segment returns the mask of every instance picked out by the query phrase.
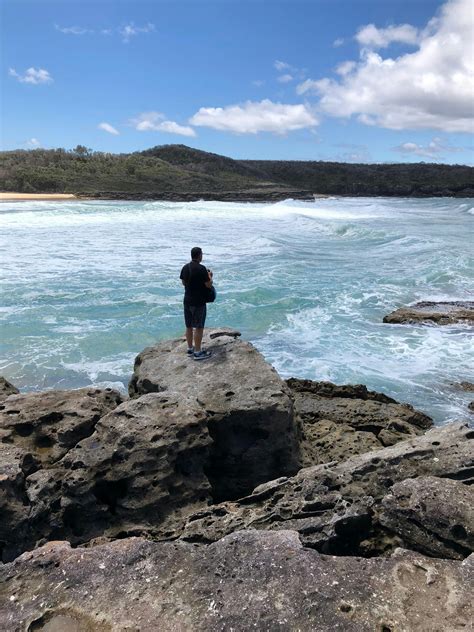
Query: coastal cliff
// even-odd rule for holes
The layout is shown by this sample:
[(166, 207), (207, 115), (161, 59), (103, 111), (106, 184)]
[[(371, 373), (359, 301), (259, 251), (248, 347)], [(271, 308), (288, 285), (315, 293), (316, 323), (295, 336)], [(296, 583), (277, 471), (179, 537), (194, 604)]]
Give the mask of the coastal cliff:
[(436, 428), (425, 414), (362, 385), (343, 385), (294, 379), (285, 381), (237, 331), (225, 328), (206, 331), (205, 345), (213, 354), (204, 364), (190, 361), (183, 338), (161, 342), (137, 355), (127, 398), (108, 388), (21, 394), (6, 380), (0, 381), (0, 538), (4, 564), (0, 565), (0, 618), (9, 630), (217, 630), (229, 629), (292, 630), (455, 630), (468, 626), (473, 614), (469, 593), (474, 545), (472, 430), (464, 420)]

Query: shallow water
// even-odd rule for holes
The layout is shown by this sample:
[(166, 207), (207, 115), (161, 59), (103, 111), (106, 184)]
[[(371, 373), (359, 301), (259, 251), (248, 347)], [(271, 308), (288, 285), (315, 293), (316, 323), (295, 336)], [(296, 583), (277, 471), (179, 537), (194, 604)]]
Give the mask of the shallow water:
[(422, 409), (439, 421), (470, 417), (465, 407), (473, 395), (456, 390), (450, 383), (474, 379), (472, 330), (465, 326), (436, 327), (381, 324), (384, 314), (399, 306), (419, 300), (472, 300), (474, 272), (472, 243), (474, 216), (472, 199), (438, 199), (344, 198), (303, 202), (287, 201), (275, 204), (132, 202), (0, 202), (0, 245), (2, 304), (0, 309), (2, 342), (0, 372), (23, 390), (78, 387), (92, 384), (125, 389), (135, 356), (145, 345), (182, 334), (182, 288), (178, 276), (192, 245), (203, 245), (205, 264), (214, 269), (219, 300), (209, 308), (208, 326), (236, 326), (283, 375), (347, 383), (362, 383)]

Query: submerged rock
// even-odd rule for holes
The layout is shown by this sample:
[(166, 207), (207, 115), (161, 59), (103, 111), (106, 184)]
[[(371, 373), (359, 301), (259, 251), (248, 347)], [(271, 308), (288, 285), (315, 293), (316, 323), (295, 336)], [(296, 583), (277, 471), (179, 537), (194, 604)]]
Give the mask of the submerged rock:
[(472, 560), (463, 562), (432, 559), (400, 549), (392, 558), (365, 559), (327, 556), (303, 547), (296, 532), (283, 529), (278, 532), (247, 531), (235, 533), (208, 547), (197, 547), (183, 542), (154, 543), (132, 538), (86, 549), (72, 549), (64, 542), (51, 543), (33, 552), (24, 554), (14, 562), (0, 567), (0, 619), (7, 630), (68, 630), (72, 632), (110, 632), (130, 630), (149, 632), (159, 630), (216, 632), (223, 630), (299, 630), (303, 632), (344, 630), (350, 632), (452, 630), (468, 629), (474, 613), (469, 588), (473, 579)]
[(423, 301), (408, 307), (402, 307), (387, 315), (383, 318), (383, 322), (391, 324), (418, 323), (434, 323), (438, 325), (447, 325), (459, 323), (474, 324), (474, 301), (443, 301), (439, 302)]
[(144, 350), (137, 358), (129, 388), (130, 397), (136, 397), (148, 392), (174, 393), (196, 398), (206, 412), (212, 444), (209, 464), (207, 471), (215, 500), (238, 498), (248, 493), (260, 483), (284, 475), (294, 474), (300, 466), (299, 430), (294, 420), (292, 399), (287, 385), (252, 345), (239, 339), (240, 333), (229, 329), (206, 330), (203, 345), (212, 352), (212, 357), (204, 362), (196, 362), (186, 354), (187, 345), (183, 338), (163, 342)]
[(19, 390), (11, 383), (2, 376), (0, 376), (0, 402), (8, 397), (13, 394), (18, 394)]
[(318, 382), (292, 378), (287, 381), (293, 395), (296, 418), (302, 430), (302, 462), (305, 467), (331, 461), (342, 461), (356, 454), (360, 454), (392, 445), (411, 436), (420, 435), (432, 426), (432, 419), (407, 404), (401, 404), (386, 395), (371, 391), (362, 385), (336, 385), (329, 382)]

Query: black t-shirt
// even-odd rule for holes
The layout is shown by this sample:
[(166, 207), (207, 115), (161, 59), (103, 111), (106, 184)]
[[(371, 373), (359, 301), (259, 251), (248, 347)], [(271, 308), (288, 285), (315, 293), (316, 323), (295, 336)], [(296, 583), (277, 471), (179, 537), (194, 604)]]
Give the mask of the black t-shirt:
[(184, 281), (185, 287), (184, 302), (189, 305), (197, 306), (206, 304), (207, 289), (205, 285), (209, 280), (208, 272), (205, 266), (195, 261), (192, 261), (184, 266), (183, 267), (180, 274), (180, 279)]

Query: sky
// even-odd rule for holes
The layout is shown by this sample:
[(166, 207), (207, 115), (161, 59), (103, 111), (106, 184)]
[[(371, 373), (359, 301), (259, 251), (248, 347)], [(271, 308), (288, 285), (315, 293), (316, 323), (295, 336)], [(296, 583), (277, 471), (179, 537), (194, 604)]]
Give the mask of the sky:
[(235, 158), (264, 159), (333, 160), (348, 162), (441, 162), (473, 165), (474, 73), (474, 3), (470, 0), (263, 0), (159, 0), (151, 1), (1, 0), (1, 50), (0, 65), (1, 113), (0, 146), (1, 150), (85, 146), (105, 152), (134, 152), (157, 145), (179, 143)]

